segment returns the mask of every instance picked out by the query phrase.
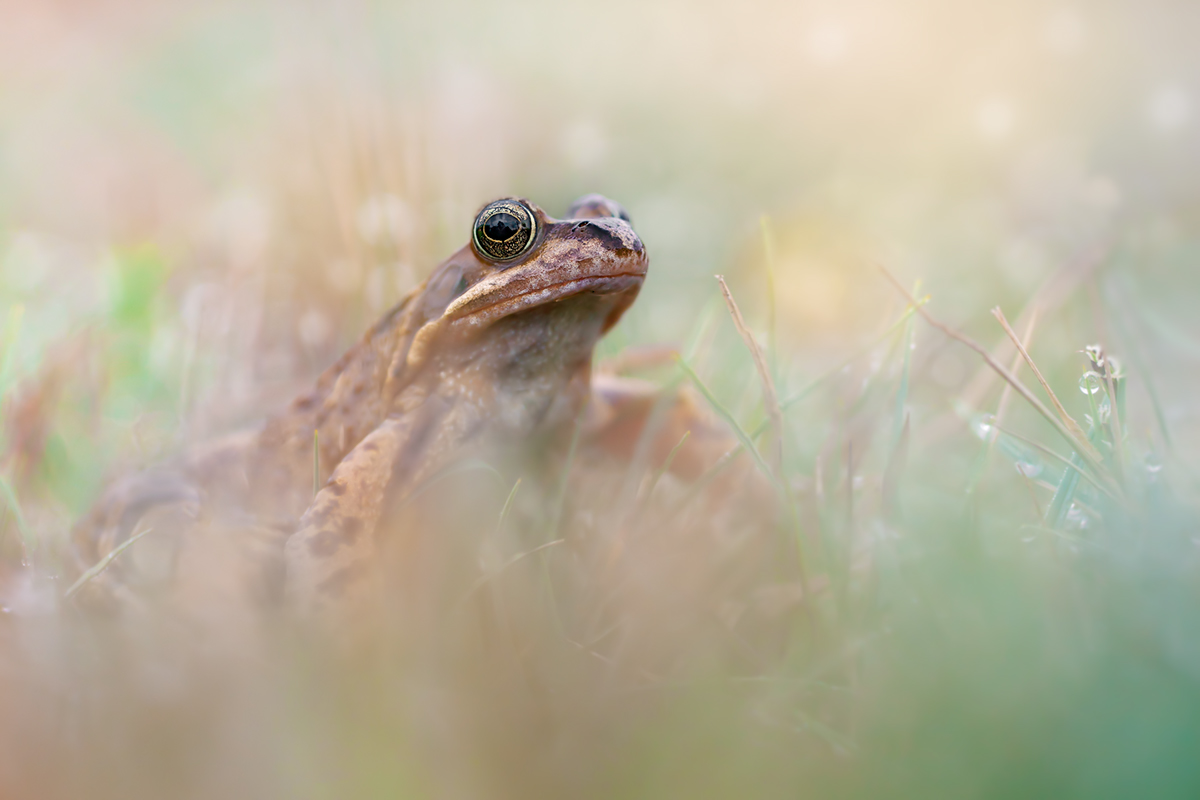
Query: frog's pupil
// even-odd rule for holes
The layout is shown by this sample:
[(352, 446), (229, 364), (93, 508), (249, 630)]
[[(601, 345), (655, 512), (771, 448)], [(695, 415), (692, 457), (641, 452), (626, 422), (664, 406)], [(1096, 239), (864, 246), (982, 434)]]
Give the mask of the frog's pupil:
[(510, 200), (499, 200), (482, 209), (475, 221), (472, 234), (475, 250), (483, 258), (496, 262), (511, 262), (527, 251), (535, 240), (537, 223), (532, 213), (524, 204)]
[(521, 227), (520, 223), (516, 217), (506, 212), (500, 212), (489, 217), (484, 224), (484, 233), (490, 239), (500, 242), (504, 242), (517, 234)]

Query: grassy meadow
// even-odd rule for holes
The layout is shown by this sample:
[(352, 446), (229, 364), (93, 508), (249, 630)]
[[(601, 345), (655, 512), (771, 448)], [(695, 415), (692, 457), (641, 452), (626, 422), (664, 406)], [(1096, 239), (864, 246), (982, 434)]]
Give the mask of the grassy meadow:
[[(1182, 3), (720, 2), (507, 3), (12, 1), (0, 11), (0, 798), (289, 798), (1200, 797), (1200, 72), (1200, 10)], [(433, 541), (424, 576), (368, 661), (339, 661), (278, 613), (254, 619), (222, 607), (194, 614), (152, 603), (119, 619), (94, 619), (73, 606), (65, 563), (71, 527), (110, 481), (279, 410), (468, 236), (475, 210), (496, 196), (524, 195), (554, 215), (593, 190), (622, 202), (650, 253), (650, 273), (637, 302), (597, 349), (598, 370), (658, 344), (681, 354), (634, 375), (689, 392), (742, 443), (728, 468), (689, 483), (653, 465), (565, 461), (559, 483), (539, 490), (511, 464), (430, 491), (463, 518)], [(741, 326), (714, 276), (725, 276)]]

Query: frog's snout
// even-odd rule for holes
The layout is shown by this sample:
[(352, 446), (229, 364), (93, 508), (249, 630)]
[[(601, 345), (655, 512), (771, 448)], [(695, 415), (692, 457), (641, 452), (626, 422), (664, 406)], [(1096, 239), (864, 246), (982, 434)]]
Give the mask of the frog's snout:
[(604, 216), (602, 217), (580, 219), (571, 226), (570, 235), (574, 237), (595, 239), (609, 249), (619, 253), (623, 250), (628, 250), (639, 254), (644, 252), (644, 245), (627, 221), (617, 217)]
[(568, 210), (567, 219), (575, 222), (570, 231), (572, 237), (591, 236), (608, 248), (619, 253), (625, 249), (637, 254), (644, 254), (644, 246), (632, 227), (629, 215), (620, 204), (598, 193), (583, 195), (573, 202)]

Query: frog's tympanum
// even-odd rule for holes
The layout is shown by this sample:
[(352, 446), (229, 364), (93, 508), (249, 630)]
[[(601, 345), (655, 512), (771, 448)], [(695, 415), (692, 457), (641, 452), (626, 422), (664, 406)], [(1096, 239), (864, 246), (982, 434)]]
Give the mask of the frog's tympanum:
[[(217, 441), (154, 470), (133, 476), (111, 487), (74, 532), (73, 546), (80, 568), (90, 567), (134, 536), (147, 532), (80, 593), (101, 599), (166, 581), (187, 580), (177, 567), (184, 558), (212, 562), (187, 570), (208, 580), (234, 580), (284, 588), (289, 602), (302, 612), (337, 606), (369, 583), (386, 510), (456, 458), (486, 444), (544, 442), (572, 429), (590, 393), (593, 346), (635, 300), (647, 272), (647, 252), (620, 205), (594, 194), (574, 203), (565, 220), (553, 219), (528, 201), (510, 197), (487, 204), (476, 216), (469, 243), (436, 268), (426, 282), (390, 311), (288, 408), (252, 432)], [(263, 557), (228, 561), (212, 554), (192, 555), (187, 530), (229, 530)]]

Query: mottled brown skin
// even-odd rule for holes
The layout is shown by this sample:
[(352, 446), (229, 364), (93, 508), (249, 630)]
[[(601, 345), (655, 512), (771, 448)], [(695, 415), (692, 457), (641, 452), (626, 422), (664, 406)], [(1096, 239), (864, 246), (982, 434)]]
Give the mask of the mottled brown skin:
[[(284, 579), (289, 602), (304, 613), (341, 605), (370, 586), (379, 520), (386, 508), (465, 451), (491, 443), (520, 442), (570, 426), (588, 397), (593, 346), (635, 299), (648, 269), (645, 249), (617, 204), (594, 194), (576, 202), (567, 220), (554, 220), (532, 205), (539, 222), (536, 244), (514, 262), (496, 264), (467, 244), (438, 267), (426, 282), (392, 310), (317, 381), (317, 385), (257, 431), (221, 440), (162, 468), (128, 478), (112, 487), (74, 531), (74, 550), (80, 569), (89, 567), (137, 531), (154, 528), (81, 593), (99, 600), (152, 584), (174, 585), (196, 537), (231, 531), (241, 540), (256, 542), (260, 557), (208, 567), (234, 583), (270, 587)], [(322, 488), (313, 499), (313, 430), (319, 433)]]

